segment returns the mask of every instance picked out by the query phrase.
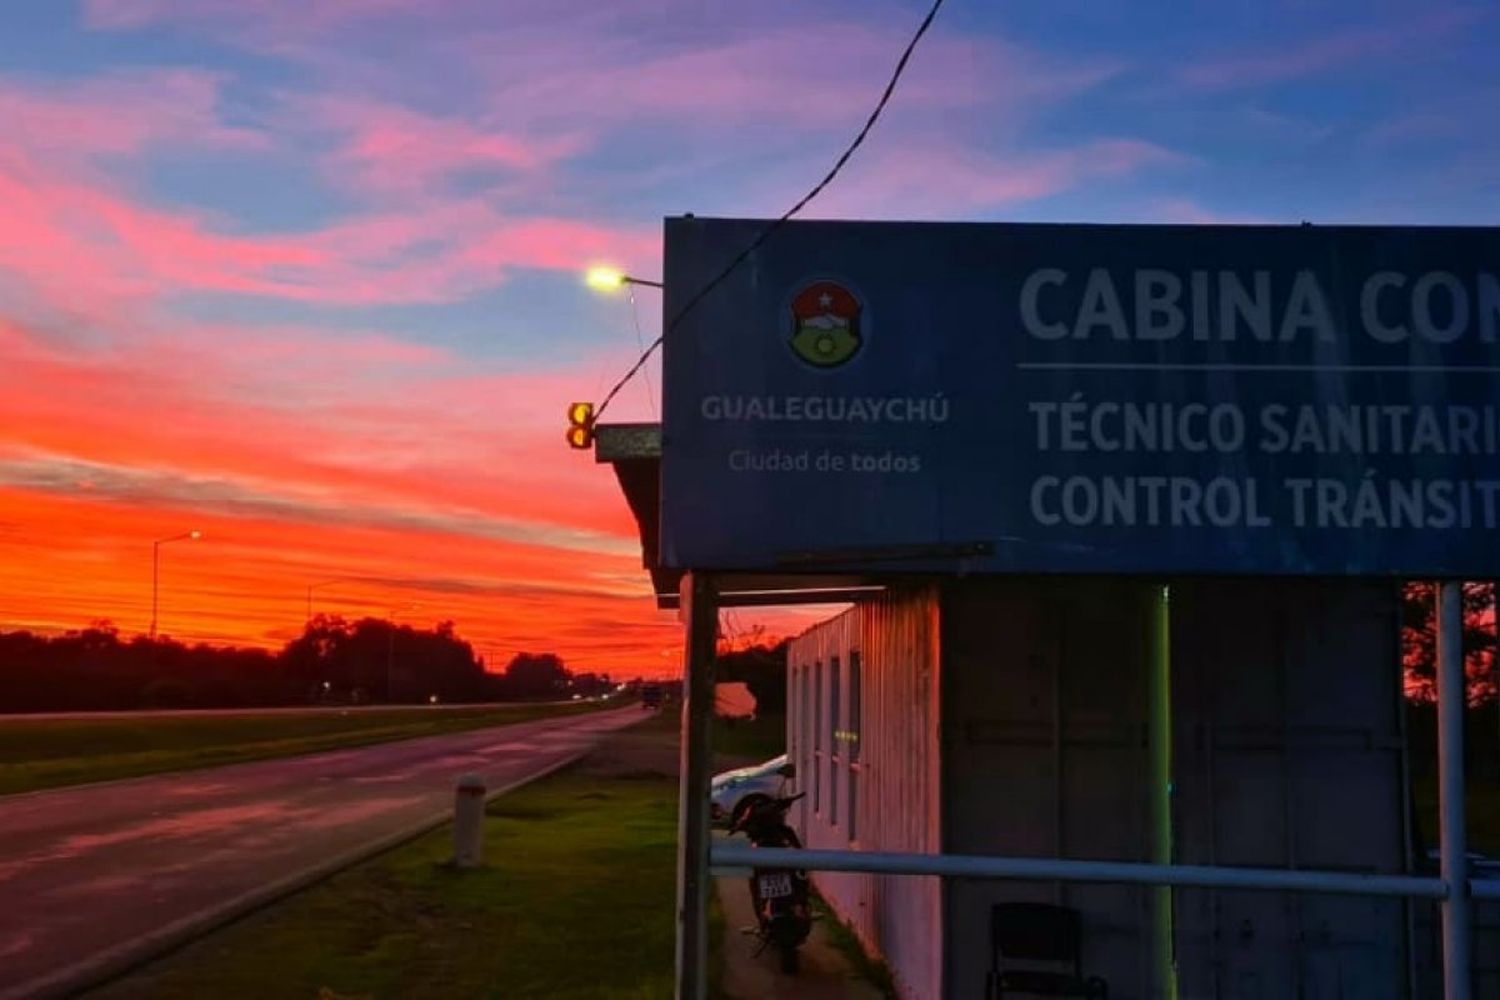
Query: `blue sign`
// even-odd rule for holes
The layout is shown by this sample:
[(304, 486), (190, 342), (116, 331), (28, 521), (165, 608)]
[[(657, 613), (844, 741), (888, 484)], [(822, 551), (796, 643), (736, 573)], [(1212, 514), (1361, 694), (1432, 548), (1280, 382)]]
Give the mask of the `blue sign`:
[[(1162, 574), (1336, 574), (1485, 577), (1500, 576), (1500, 229), (1232, 227), (790, 222), (691, 310), (665, 341), (661, 559), (672, 568), (743, 570), (798, 568)], [(666, 222), (665, 316), (672, 317), (762, 229), (764, 222), (686, 218)]]

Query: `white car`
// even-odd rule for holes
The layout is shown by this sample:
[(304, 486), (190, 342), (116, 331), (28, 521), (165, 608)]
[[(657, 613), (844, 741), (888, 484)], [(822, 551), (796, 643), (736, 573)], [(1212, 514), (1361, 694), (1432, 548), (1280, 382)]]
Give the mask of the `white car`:
[(786, 794), (786, 782), (794, 776), (794, 768), (784, 754), (761, 764), (724, 772), (712, 778), (710, 804), (711, 822), (717, 826), (730, 826), (743, 808), (756, 801), (779, 797)]

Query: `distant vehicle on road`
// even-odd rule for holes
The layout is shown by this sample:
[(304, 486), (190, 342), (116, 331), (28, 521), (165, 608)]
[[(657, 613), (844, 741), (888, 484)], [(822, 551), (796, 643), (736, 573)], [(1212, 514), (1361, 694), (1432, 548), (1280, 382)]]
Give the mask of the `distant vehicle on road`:
[(642, 709), (656, 709), (661, 707), (663, 699), (663, 690), (659, 684), (647, 684), (642, 687)]
[(789, 763), (787, 755), (783, 754), (761, 764), (724, 772), (712, 778), (710, 804), (711, 823), (727, 827), (733, 825), (745, 810), (764, 804), (784, 795), (786, 782), (795, 775), (794, 766)]

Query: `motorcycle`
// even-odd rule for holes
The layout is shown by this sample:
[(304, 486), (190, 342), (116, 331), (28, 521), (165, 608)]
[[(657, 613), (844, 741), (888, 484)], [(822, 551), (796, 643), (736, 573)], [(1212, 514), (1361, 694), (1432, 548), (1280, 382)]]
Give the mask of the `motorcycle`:
[[(798, 949), (811, 932), (812, 916), (809, 901), (809, 882), (805, 871), (781, 868), (755, 867), (750, 878), (751, 899), (757, 918), (761, 947), (757, 954), (774, 945), (780, 954), (782, 972), (795, 974), (799, 965)], [(806, 794), (800, 793), (789, 797), (773, 798), (757, 802), (744, 810), (734, 821), (729, 834), (745, 833), (754, 847), (801, 849), (801, 841), (785, 819), (790, 806)]]

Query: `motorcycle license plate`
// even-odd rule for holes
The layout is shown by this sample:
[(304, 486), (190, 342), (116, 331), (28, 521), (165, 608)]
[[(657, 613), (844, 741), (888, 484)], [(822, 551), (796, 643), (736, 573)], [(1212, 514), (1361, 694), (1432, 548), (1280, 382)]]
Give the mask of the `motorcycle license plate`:
[(789, 873), (770, 873), (759, 876), (759, 893), (762, 899), (768, 899), (789, 896), (793, 894), (792, 879)]

